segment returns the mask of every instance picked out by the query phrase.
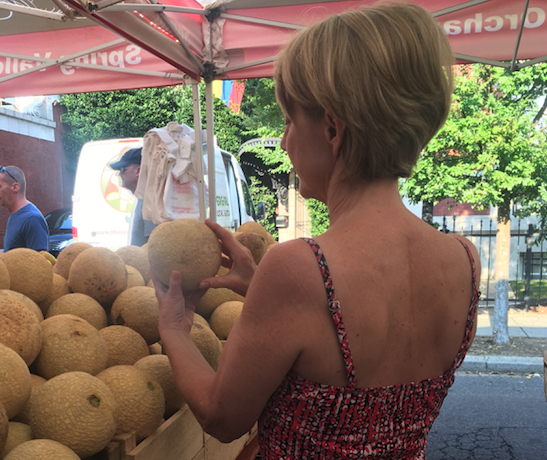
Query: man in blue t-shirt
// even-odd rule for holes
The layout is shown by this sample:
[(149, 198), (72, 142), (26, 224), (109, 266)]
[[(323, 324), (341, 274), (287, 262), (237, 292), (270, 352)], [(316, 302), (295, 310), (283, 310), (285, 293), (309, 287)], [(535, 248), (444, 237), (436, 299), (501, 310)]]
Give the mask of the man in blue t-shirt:
[(3, 251), (5, 252), (15, 248), (30, 248), (38, 251), (42, 250), (47, 251), (49, 234), (48, 227), (45, 219), (35, 205), (26, 199), (26, 182), (24, 174), (20, 169), (14, 166), (7, 166), (5, 167), (0, 167), (0, 205), (4, 206), (10, 214), (8, 221), (4, 238)]

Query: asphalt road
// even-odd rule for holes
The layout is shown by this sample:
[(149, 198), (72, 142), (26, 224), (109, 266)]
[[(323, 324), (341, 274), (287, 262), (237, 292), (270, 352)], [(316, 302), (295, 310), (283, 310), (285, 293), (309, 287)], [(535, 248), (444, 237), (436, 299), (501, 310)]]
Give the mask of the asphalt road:
[(457, 373), (454, 383), (429, 434), (426, 455), (426, 460), (526, 460), (547, 459), (547, 402), (545, 397), (543, 376), (533, 376), (529, 379), (524, 375), (509, 376), (504, 374), (494, 375)]

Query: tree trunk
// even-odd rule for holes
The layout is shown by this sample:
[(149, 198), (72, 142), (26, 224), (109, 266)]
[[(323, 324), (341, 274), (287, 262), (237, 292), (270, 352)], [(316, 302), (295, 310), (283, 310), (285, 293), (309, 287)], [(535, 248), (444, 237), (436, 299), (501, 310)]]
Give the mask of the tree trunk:
[(510, 213), (510, 204), (505, 204), (498, 208), (495, 266), (495, 302), (493, 332), (493, 339), (496, 344), (503, 344), (509, 342), (508, 327), (508, 306), (510, 251), (511, 228)]
[(433, 202), (431, 201), (423, 201), (422, 204), (422, 220), (423, 220), (430, 225), (433, 225)]

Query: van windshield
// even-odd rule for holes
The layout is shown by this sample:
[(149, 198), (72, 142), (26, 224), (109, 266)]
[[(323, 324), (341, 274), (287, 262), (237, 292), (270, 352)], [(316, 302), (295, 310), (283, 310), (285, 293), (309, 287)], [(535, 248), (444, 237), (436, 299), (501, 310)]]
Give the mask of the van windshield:
[(242, 178), (241, 180), (241, 185), (243, 192), (246, 211), (249, 216), (252, 216), (253, 219), (256, 220), (256, 216), (254, 206), (251, 195), (250, 191), (246, 182)]

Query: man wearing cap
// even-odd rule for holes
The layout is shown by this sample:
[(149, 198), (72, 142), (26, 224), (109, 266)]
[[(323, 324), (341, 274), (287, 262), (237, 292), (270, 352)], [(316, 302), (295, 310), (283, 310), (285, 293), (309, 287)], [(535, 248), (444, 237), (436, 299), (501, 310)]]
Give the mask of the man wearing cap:
[(10, 214), (8, 220), (3, 243), (3, 251), (6, 252), (15, 248), (28, 248), (39, 251), (48, 251), (48, 246), (49, 230), (45, 219), (42, 214), (35, 205), (26, 199), (26, 180), (23, 171), (17, 167), (13, 166), (1, 167), (0, 168), (0, 204), (7, 209)]
[[(110, 166), (112, 169), (117, 170), (122, 181), (122, 186), (134, 193), (137, 187), (140, 172), (140, 168), (142, 156), (142, 148), (134, 148), (125, 152), (119, 161), (111, 163)], [(132, 215), (131, 226), (131, 245), (141, 246), (148, 242), (149, 235), (156, 226), (153, 222), (144, 220), (142, 214), (142, 210), (143, 200), (138, 200)]]

